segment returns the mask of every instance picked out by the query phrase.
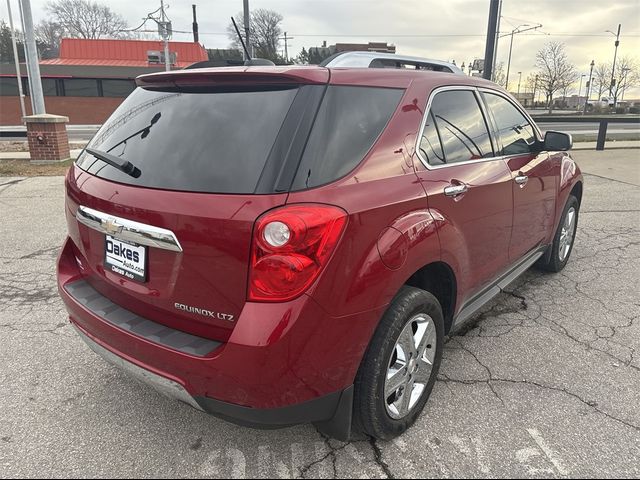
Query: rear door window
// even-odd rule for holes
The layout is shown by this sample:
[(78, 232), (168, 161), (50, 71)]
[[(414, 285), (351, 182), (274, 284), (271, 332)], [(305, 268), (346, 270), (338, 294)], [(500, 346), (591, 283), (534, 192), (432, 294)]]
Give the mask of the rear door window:
[(486, 122), (474, 93), (470, 90), (456, 90), (437, 93), (432, 102), (426, 125), (421, 138), (420, 147), (421, 153), (431, 165), (449, 164), (494, 157), (491, 140)]
[(497, 155), (513, 155), (531, 153), (534, 149), (536, 139), (533, 127), (520, 111), (510, 102), (506, 99), (498, 95), (483, 92), (482, 94), (484, 99), (492, 113), (497, 129), (502, 148)]
[(384, 129), (399, 103), (405, 90), (386, 88), (351, 86), (329, 86), (319, 110), (293, 184), (293, 191), (319, 186), (341, 178), (355, 168), (364, 158)]
[(272, 90), (205, 93), (185, 93), (150, 91), (138, 88), (118, 108), (93, 138), (88, 147), (117, 156), (132, 163), (142, 173), (135, 179), (84, 151), (78, 159), (77, 165), (90, 173), (106, 179), (126, 184), (163, 189), (215, 193), (254, 193), (274, 143), (298, 90), (294, 88)]
[(422, 135), (420, 145), (421, 154), (426, 158), (429, 164), (434, 165), (444, 164), (445, 162), (443, 149), (440, 139), (440, 135), (436, 127), (435, 119), (432, 112), (429, 112)]

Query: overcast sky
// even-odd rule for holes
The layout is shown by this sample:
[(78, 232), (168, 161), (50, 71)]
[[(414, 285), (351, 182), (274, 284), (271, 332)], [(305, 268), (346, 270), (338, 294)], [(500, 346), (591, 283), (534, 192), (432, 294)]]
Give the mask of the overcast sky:
[[(321, 43), (383, 41), (395, 44), (399, 53), (449, 60), (455, 59), (458, 65), (483, 56), (488, 17), (489, 0), (396, 0), (392, 1), (370, 0), (250, 0), (250, 8), (271, 8), (284, 16), (283, 29), (294, 38), (289, 45), (289, 55), (295, 55), (304, 47), (317, 46)], [(615, 36), (604, 32), (608, 30), (615, 31), (620, 22), (623, 28), (618, 56), (634, 56), (640, 60), (640, 0), (503, 0), (501, 32), (507, 33), (520, 25), (541, 23), (543, 27), (536, 32), (528, 32), (515, 36), (510, 78), (511, 90), (517, 89), (518, 72), (522, 70), (523, 86), (526, 75), (532, 71), (536, 51), (550, 40), (565, 42), (571, 60), (581, 73), (588, 74), (590, 61), (612, 62)], [(191, 3), (197, 3), (200, 40), (207, 48), (226, 48), (230, 43), (225, 31), (230, 17), (242, 10), (242, 0), (167, 0), (169, 7), (167, 11), (175, 30), (191, 31)], [(139, 25), (142, 17), (159, 7), (159, 0), (109, 0), (103, 2), (125, 17), (132, 27)], [(45, 0), (31, 0), (35, 23), (46, 18)], [(506, 63), (509, 47), (509, 36), (499, 42), (498, 60)], [(175, 33), (174, 40), (192, 40), (191, 33)], [(0, 16), (6, 19), (6, 1), (1, 1)], [(18, 0), (11, 0), (16, 12)], [(640, 96), (640, 91), (636, 90), (633, 96)]]

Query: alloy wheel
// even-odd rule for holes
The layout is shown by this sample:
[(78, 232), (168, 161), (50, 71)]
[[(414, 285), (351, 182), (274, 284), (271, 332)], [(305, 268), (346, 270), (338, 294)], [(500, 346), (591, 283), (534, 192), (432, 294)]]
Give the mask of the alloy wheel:
[(436, 353), (436, 329), (432, 319), (428, 314), (420, 313), (412, 318), (405, 326), (397, 341), (389, 362), (384, 387), (384, 394), (386, 409), (390, 417), (394, 419), (400, 419), (409, 414), (421, 397), (430, 378)]

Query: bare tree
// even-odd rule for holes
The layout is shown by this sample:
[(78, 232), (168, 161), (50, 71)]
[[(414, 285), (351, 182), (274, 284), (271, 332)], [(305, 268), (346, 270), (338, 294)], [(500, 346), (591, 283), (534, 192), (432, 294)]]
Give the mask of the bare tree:
[(121, 37), (126, 36), (127, 23), (122, 16), (112, 11), (108, 6), (99, 4), (90, 0), (53, 0), (46, 5), (47, 10), (51, 15), (53, 21), (60, 25), (68, 36), (77, 38), (94, 39), (106, 37)]
[(49, 48), (60, 48), (61, 39), (66, 35), (64, 28), (57, 22), (46, 20), (42, 20), (35, 28), (35, 33), (37, 41)]
[(537, 73), (539, 78), (538, 83), (541, 89), (545, 92), (549, 111), (551, 114), (553, 95), (560, 90), (567, 89), (575, 80), (577, 76), (575, 66), (569, 62), (565, 49), (564, 44), (559, 42), (549, 42), (536, 55), (536, 61), (535, 65), (538, 69)]
[(640, 68), (638, 60), (635, 58), (627, 56), (620, 58), (616, 65), (615, 79), (616, 79), (615, 87), (613, 90), (614, 97), (613, 99), (615, 104), (620, 100), (624, 98), (624, 94), (627, 89), (635, 87), (640, 84)]
[(591, 88), (591, 92), (597, 92), (597, 100), (600, 101), (604, 93), (609, 89), (610, 82), (611, 68), (611, 64), (601, 63), (594, 68)]
[[(255, 56), (272, 60), (276, 63), (284, 61), (278, 51), (282, 32), (281, 24), (283, 20), (283, 16), (273, 10), (263, 9), (258, 9), (250, 11), (250, 37)], [(228, 34), (231, 41), (231, 48), (242, 49), (236, 31), (231, 23), (228, 27)], [(238, 25), (242, 32), (243, 18), (242, 14), (238, 14), (235, 18)]]
[(496, 64), (493, 74), (493, 81), (497, 84), (503, 87), (506, 87), (506, 76), (504, 68), (504, 62), (500, 62)]
[(524, 82), (525, 90), (526, 91), (533, 93), (534, 90), (538, 88), (536, 77), (536, 73), (532, 73), (528, 74)]

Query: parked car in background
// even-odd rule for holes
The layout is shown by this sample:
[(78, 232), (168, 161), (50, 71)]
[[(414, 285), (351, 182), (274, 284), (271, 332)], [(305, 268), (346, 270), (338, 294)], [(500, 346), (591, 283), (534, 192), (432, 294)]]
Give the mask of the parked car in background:
[(238, 423), (267, 428), (313, 422), (327, 435), (348, 439), (352, 426), (378, 439), (398, 436), (414, 423), (430, 396), (441, 363), (445, 336), (472, 318), (475, 312), (533, 264), (555, 273), (565, 267), (572, 251), (583, 189), (581, 172), (570, 156), (571, 136), (550, 131), (544, 136), (517, 101), (494, 83), (408, 60), (410, 68), (389, 68), (388, 56), (379, 68), (351, 68), (345, 56), (339, 67), (248, 67), (187, 70), (139, 76), (138, 86), (90, 142), (66, 176), (66, 214), (69, 232), (58, 261), (58, 286), (74, 327), (95, 352), (166, 393), (196, 408)]
[(599, 100), (587, 100), (587, 110), (590, 111), (595, 110), (599, 110), (613, 108), (614, 104), (613, 98), (603, 97)]

